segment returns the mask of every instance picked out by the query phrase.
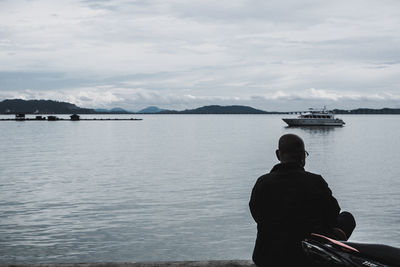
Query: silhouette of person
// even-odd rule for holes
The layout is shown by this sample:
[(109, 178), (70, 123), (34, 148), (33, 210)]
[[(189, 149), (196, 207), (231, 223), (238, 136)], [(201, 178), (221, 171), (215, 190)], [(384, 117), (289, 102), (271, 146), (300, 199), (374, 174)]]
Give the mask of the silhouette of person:
[(349, 212), (340, 212), (340, 208), (325, 180), (321, 176), (304, 170), (305, 162), (308, 153), (305, 149), (303, 140), (299, 136), (292, 134), (284, 134), (279, 140), (278, 150), (276, 150), (276, 155), (280, 163), (274, 166), (270, 173), (260, 176), (253, 188), (249, 205), (252, 216), (257, 224), (257, 236), (253, 253), (253, 261), (258, 267), (271, 266), (309, 266), (306, 257), (302, 251), (301, 242), (312, 233), (322, 234), (338, 240), (347, 240), (356, 226), (354, 218)]

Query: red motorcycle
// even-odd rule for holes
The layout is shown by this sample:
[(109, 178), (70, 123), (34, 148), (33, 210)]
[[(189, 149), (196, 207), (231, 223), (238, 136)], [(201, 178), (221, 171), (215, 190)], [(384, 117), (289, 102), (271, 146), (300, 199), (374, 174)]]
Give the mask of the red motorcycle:
[(393, 267), (400, 266), (400, 249), (385, 245), (344, 242), (339, 241), (317, 234), (312, 234), (310, 238), (305, 239), (302, 243), (303, 250), (312, 262), (317, 266), (337, 267), (341, 266), (364, 267)]

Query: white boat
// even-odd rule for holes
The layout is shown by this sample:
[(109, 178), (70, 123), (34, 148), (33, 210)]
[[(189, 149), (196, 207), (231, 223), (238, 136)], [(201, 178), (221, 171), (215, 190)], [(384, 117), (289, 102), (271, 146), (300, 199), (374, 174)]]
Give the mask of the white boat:
[(341, 119), (337, 118), (335, 118), (333, 112), (329, 111), (324, 107), (322, 110), (317, 110), (311, 109), (310, 108), (308, 112), (302, 114), (296, 118), (283, 118), (282, 120), (286, 122), (289, 126), (342, 126), (346, 123)]

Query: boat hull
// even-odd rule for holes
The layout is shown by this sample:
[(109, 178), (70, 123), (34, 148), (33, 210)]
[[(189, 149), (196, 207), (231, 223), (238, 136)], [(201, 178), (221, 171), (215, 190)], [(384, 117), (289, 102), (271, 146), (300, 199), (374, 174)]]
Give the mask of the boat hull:
[(289, 125), (287, 126), (342, 126), (345, 124), (343, 120), (339, 119), (315, 119), (295, 118), (291, 119), (287, 118), (281, 119), (284, 121)]

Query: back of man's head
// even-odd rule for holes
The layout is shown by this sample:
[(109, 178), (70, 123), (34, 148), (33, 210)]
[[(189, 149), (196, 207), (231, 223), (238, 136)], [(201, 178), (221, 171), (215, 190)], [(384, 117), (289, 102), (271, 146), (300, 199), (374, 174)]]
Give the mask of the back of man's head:
[(298, 136), (294, 134), (286, 134), (282, 136), (281, 136), (279, 140), (277, 155), (279, 160), (283, 163), (289, 162), (293, 162), (300, 163), (304, 166), (305, 162), (305, 149), (303, 140)]

